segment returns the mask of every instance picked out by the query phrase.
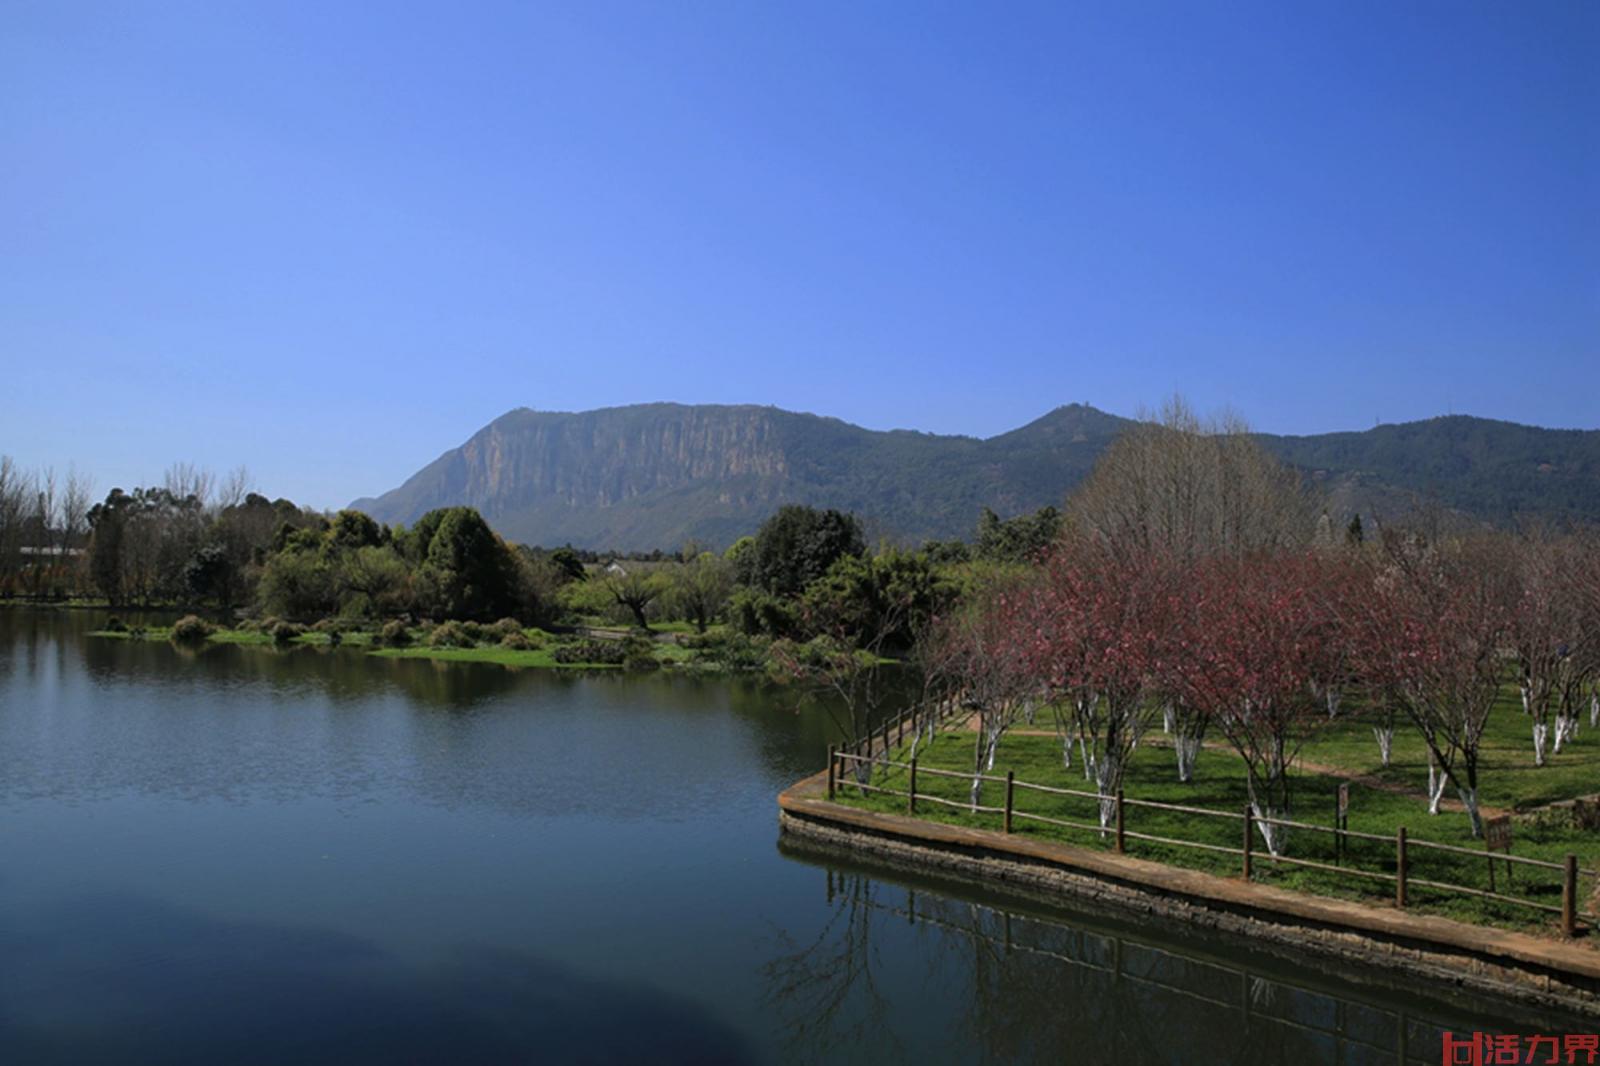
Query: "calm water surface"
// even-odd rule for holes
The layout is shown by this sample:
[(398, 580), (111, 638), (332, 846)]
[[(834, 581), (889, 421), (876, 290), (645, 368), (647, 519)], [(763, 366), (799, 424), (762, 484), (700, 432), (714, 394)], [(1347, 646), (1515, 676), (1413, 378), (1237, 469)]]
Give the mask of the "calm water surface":
[(316, 1063), (529, 1062), (1052, 1062), (1117, 1063), (1438, 1062), (1441, 1026), (1592, 1032), (1595, 1026), (1245, 951), (1237, 944), (1090, 915), (1041, 914), (963, 885), (886, 872), (778, 843), (774, 793), (820, 766), (831, 738), (822, 715), (756, 684), (667, 677), (582, 676), (373, 658), (352, 650), (211, 647), (199, 653), (85, 635), (100, 618), (87, 612), (0, 610), (0, 1063)]

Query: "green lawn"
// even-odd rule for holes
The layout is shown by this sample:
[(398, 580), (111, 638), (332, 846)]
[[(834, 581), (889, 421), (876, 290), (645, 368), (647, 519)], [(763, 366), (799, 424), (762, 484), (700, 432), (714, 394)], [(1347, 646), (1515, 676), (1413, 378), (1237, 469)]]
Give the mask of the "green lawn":
[(468, 648), (433, 647), (419, 645), (401, 648), (376, 648), (371, 654), (387, 658), (422, 659), (450, 662), (488, 663), (511, 667), (533, 667), (559, 669), (607, 670), (622, 669), (618, 664), (586, 663), (560, 663), (555, 660), (551, 648), (540, 648), (517, 650), (491, 645)]
[[(1589, 731), (1586, 714), (1576, 742), (1557, 756), (1547, 754), (1547, 766), (1535, 767), (1529, 718), (1523, 714), (1514, 688), (1507, 686), (1489, 719), (1480, 755), (1480, 800), (1484, 805), (1522, 811), (1564, 799), (1600, 792), (1600, 731)], [(1423, 741), (1402, 717), (1397, 725), (1390, 769), (1383, 769), (1369, 722), (1343, 717), (1302, 751), (1304, 761), (1333, 766), (1352, 774), (1374, 774), (1387, 783), (1421, 792), (1427, 785), (1427, 753)]]
[[(1388, 788), (1352, 783), (1349, 830), (1383, 835), (1383, 842), (1346, 838), (1346, 853), (1340, 861), (1332, 833), (1291, 830), (1285, 857), (1344, 864), (1354, 869), (1392, 875), (1395, 868), (1395, 829), (1406, 826), (1410, 840), (1409, 877), (1488, 889), (1487, 860), (1426, 849), (1419, 840), (1476, 848), (1465, 813), (1449, 809), (1430, 817), (1423, 796), (1427, 768), (1422, 745), (1398, 728), (1392, 768), (1381, 772), (1376, 744), (1367, 725), (1338, 725), (1304, 751), (1304, 761), (1336, 766), (1355, 774), (1374, 773)], [(1521, 710), (1511, 702), (1496, 710), (1481, 783), (1486, 805), (1527, 806), (1600, 790), (1600, 733), (1582, 733), (1574, 746), (1545, 768), (1535, 770)], [(1174, 751), (1157, 743), (1145, 743), (1135, 753), (1125, 779), (1126, 798), (1176, 804), (1239, 815), (1247, 801), (1242, 763), (1231, 750), (1206, 750), (1200, 755), (1192, 784), (1177, 783)], [(918, 793), (963, 803), (961, 809), (922, 801), (916, 814), (936, 821), (1000, 829), (1001, 815), (967, 810), (976, 737), (960, 731), (944, 733), (919, 752)], [(1009, 769), (1022, 782), (1093, 792), (1079, 765), (1063, 770), (1059, 742), (1053, 737), (1012, 733), (1002, 739), (991, 776), (1003, 779)], [(1014, 832), (1099, 849), (1113, 846), (1107, 834), (1028, 821), (1027, 813), (1096, 824), (1096, 800), (1015, 789)], [(1353, 877), (1272, 862), (1259, 836), (1255, 837), (1255, 880), (1319, 894), (1381, 902), (1393, 901), (1394, 881)], [(1130, 803), (1125, 810), (1125, 830), (1238, 849), (1242, 842), (1243, 819), (1153, 810)], [(1555, 930), (1558, 916), (1511, 904), (1448, 894), (1412, 884), (1408, 904), (1420, 910), (1466, 920), (1526, 929)], [(1600, 834), (1518, 822), (1513, 854), (1559, 862), (1571, 851), (1584, 869), (1600, 869)], [(1294, 779), (1293, 818), (1332, 828), (1341, 776), (1301, 770)], [(1230, 876), (1240, 876), (1241, 857), (1130, 838), (1128, 854)], [(1561, 904), (1560, 873), (1520, 866), (1514, 870), (1515, 887), (1508, 890), (1502, 862), (1496, 869), (1497, 890), (1551, 906)], [(839, 800), (856, 806), (904, 814), (906, 799), (841, 788)], [(1004, 782), (983, 783), (979, 805), (1003, 807)], [(1580, 911), (1596, 911), (1594, 878), (1580, 877)], [(873, 782), (904, 791), (907, 770), (892, 767)], [(963, 772), (962, 780), (925, 773), (928, 768)]]

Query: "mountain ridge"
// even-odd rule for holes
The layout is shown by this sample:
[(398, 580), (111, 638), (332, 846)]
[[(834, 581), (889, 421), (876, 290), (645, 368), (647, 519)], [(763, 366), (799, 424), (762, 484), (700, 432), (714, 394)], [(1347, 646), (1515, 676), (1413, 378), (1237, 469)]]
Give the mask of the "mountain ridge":
[[(563, 413), (514, 407), (386, 493), (351, 504), (388, 523), (408, 523), (435, 507), (464, 503), (478, 508), (503, 536), (522, 542), (625, 549), (669, 548), (689, 539), (721, 545), (751, 531), (777, 506), (790, 502), (839, 507), (863, 515), (872, 533), (914, 541), (970, 535), (982, 506), (1007, 514), (1059, 503), (1130, 420), (1078, 402), (1059, 406), (1020, 427), (986, 438), (903, 429), (872, 430), (829, 416), (755, 404), (704, 405), (658, 402)], [(1314, 435), (1257, 434), (1264, 445), (1329, 490), (1330, 509), (1340, 521), (1355, 511), (1387, 518), (1419, 494), (1481, 521), (1600, 519), (1600, 430), (1547, 429), (1465, 415)]]

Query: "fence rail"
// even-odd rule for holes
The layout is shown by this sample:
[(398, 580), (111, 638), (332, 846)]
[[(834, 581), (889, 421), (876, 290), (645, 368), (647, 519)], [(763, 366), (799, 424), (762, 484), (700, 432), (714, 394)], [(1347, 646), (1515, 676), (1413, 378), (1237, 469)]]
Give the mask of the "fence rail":
[[(914, 814), (919, 803), (931, 803), (977, 814), (1000, 815), (1004, 833), (1012, 833), (1016, 819), (1109, 837), (1116, 854), (1126, 853), (1127, 840), (1141, 841), (1240, 857), (1242, 877), (1250, 881), (1256, 856), (1253, 838), (1259, 827), (1270, 826), (1333, 835), (1340, 860), (1346, 857), (1345, 843), (1351, 839), (1393, 846), (1394, 872), (1278, 854), (1261, 857), (1272, 863), (1313, 869), (1335, 875), (1394, 883), (1396, 907), (1406, 908), (1410, 886), (1487, 899), (1560, 915), (1564, 936), (1576, 936), (1579, 919), (1600, 924), (1600, 914), (1578, 908), (1580, 878), (1600, 878), (1600, 870), (1580, 868), (1575, 854), (1568, 854), (1561, 863), (1413, 838), (1400, 826), (1393, 837), (1283, 818), (1261, 817), (1248, 808), (1232, 812), (1125, 797), (1120, 789), (1112, 795), (1021, 781), (1010, 771), (1004, 776), (921, 767), (914, 756), (909, 762), (892, 760), (896, 736), (905, 737), (904, 723), (925, 724), (926, 719), (904, 713), (853, 747), (863, 750), (830, 749), (827, 776), (828, 798), (843, 788), (905, 798), (907, 812)], [(1415, 877), (1416, 860), (1409, 852), (1417, 848), (1556, 872), (1562, 874), (1562, 901), (1560, 906), (1459, 883)], [(1239, 847), (1127, 830), (1124, 813), (1141, 809), (1236, 820), (1243, 828)], [(1094, 801), (1109, 817), (1101, 823), (1070, 820), (1017, 809), (1015, 799), (1017, 789)], [(985, 805), (975, 801), (958, 801), (917, 790), (918, 777), (951, 778), (974, 784), (1004, 786), (1004, 806)], [(845, 781), (841, 771), (849, 763), (867, 771), (865, 780), (860, 773)], [(889, 770), (904, 770), (904, 788), (888, 784)], [(873, 767), (881, 767), (884, 773), (877, 785), (869, 781)]]
[(876, 753), (884, 758), (902, 743), (906, 735), (931, 722), (936, 727), (943, 724), (965, 709), (960, 696), (954, 695), (944, 699), (931, 708), (920, 702), (915, 702), (900, 711), (892, 718), (845, 745), (829, 749), (844, 755), (871, 758)]

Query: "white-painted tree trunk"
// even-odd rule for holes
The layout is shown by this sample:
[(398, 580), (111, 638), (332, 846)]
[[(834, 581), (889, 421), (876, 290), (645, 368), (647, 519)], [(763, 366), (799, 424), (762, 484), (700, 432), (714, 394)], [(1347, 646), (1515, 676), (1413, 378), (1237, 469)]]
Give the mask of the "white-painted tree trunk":
[(985, 763), (985, 771), (993, 771), (998, 743), (998, 736), (993, 736), (987, 746), (987, 755)]
[(1108, 753), (1099, 763), (1096, 769), (1096, 787), (1099, 797), (1100, 826), (1104, 830), (1114, 821), (1116, 803), (1113, 785), (1116, 779), (1115, 766), (1115, 758)]
[(1201, 738), (1197, 736), (1180, 735), (1176, 739), (1177, 765), (1178, 782), (1186, 784), (1192, 783), (1195, 762), (1202, 743)]
[(1482, 819), (1479, 811), (1477, 790), (1458, 787), (1458, 795), (1468, 815), (1473, 838), (1481, 838), (1483, 834)]
[(1334, 687), (1329, 687), (1326, 692), (1326, 704), (1328, 713), (1330, 718), (1336, 718), (1340, 709), (1341, 698), (1340, 691)]
[(1381, 727), (1374, 727), (1372, 731), (1378, 744), (1382, 766), (1386, 768), (1391, 764), (1392, 747), (1394, 732), (1394, 726), (1385, 726)]
[(1532, 726), (1532, 732), (1536, 767), (1543, 767), (1546, 762), (1546, 747), (1548, 732), (1548, 727), (1545, 723), (1535, 720)]
[(1172, 705), (1168, 704), (1163, 707), (1163, 724), (1162, 728), (1164, 734), (1171, 735), (1174, 728), (1174, 713)]
[(1428, 811), (1430, 815), (1437, 815), (1440, 810), (1440, 806), (1447, 781), (1446, 775), (1440, 772), (1437, 766), (1430, 761), (1429, 768), (1429, 781), (1428, 788), (1429, 798)]
[(983, 773), (988, 770), (992, 770), (1002, 729), (991, 727), (984, 732), (984, 753), (979, 765), (983, 768), (974, 773), (971, 788), (970, 801), (974, 814), (979, 804)]
[(1600, 728), (1600, 691), (1591, 696), (1590, 711), (1590, 722), (1591, 728)]
[(1565, 743), (1572, 739), (1576, 734), (1577, 720), (1575, 716), (1569, 716), (1564, 713), (1558, 712), (1556, 717), (1552, 748), (1552, 754), (1560, 754)]
[(1257, 820), (1255, 824), (1271, 856), (1277, 857), (1282, 854), (1287, 841), (1287, 827), (1266, 822), (1260, 819), (1287, 819), (1287, 812), (1270, 805), (1251, 800), (1251, 809)]

